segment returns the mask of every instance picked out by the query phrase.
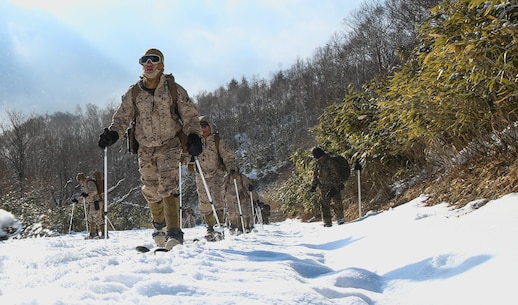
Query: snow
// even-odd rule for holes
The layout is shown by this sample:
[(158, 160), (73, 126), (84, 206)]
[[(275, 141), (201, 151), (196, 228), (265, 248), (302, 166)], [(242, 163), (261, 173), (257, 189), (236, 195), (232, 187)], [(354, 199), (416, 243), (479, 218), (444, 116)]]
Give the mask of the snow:
[[(0, 243), (0, 304), (56, 304), (254, 304), (413, 304), (482, 304), (513, 303), (515, 285), (514, 278), (518, 273), (518, 194), (510, 194), (482, 205), (480, 201), (471, 203), (462, 209), (454, 209), (445, 204), (426, 207), (424, 195), (398, 207), (379, 213), (370, 213), (362, 219), (325, 229), (321, 223), (308, 223), (292, 220), (257, 227), (257, 232), (238, 236), (227, 235), (224, 241), (210, 243), (203, 240), (178, 246), (169, 252), (138, 253), (133, 249), (138, 245), (151, 246), (151, 229), (110, 232), (110, 240), (83, 240), (85, 233), (34, 239), (10, 239)], [(204, 236), (205, 227), (184, 228), (187, 241)]]
[(18, 235), (22, 229), (22, 225), (21, 224), (12, 213), (9, 212), (2, 209), (0, 209), (0, 240), (4, 240), (14, 236)]

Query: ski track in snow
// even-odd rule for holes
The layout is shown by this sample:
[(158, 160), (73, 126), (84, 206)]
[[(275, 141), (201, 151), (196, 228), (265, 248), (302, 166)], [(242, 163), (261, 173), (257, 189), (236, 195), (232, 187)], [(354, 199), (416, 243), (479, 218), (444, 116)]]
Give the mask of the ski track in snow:
[[(177, 247), (167, 253), (139, 253), (133, 249), (142, 241), (145, 246), (152, 247), (150, 240), (151, 230), (138, 230), (119, 232), (110, 232), (110, 240), (82, 240), (85, 233), (50, 238), (14, 240), (2, 245), (0, 274), (2, 299), (28, 304), (81, 304), (86, 298), (96, 303), (145, 304), (166, 301), (171, 297), (180, 297), (182, 302), (194, 304), (211, 303), (216, 299), (218, 304), (254, 304), (277, 304), (289, 302), (296, 304), (334, 304), (327, 299), (339, 297), (340, 293), (331, 289), (321, 290), (316, 279), (327, 275), (336, 278), (337, 287), (348, 286), (347, 281), (355, 281), (354, 277), (365, 278), (362, 271), (345, 271), (344, 276), (325, 265), (325, 256), (317, 245), (297, 245), (297, 241), (307, 233), (283, 229), (286, 224), (265, 225), (265, 231), (238, 236), (228, 236), (226, 240), (214, 243), (201, 241)], [(184, 229), (187, 238), (204, 236), (205, 227)], [(380, 284), (373, 283), (360, 288), (380, 291)], [(297, 247), (297, 256), (293, 255), (293, 248), (286, 252), (286, 247)], [(298, 283), (297, 289), (284, 283)], [(248, 291), (247, 295), (236, 298), (242, 291)], [(17, 275), (12, 278), (5, 275)]]
[(225, 240), (211, 243), (204, 240), (205, 229), (202, 225), (184, 230), (186, 240), (201, 239), (173, 248), (170, 252), (138, 253), (134, 247), (140, 245), (152, 247), (150, 229), (110, 232), (110, 240), (83, 240), (86, 233), (31, 239), (11, 239), (0, 243), (0, 304), (40, 305), (101, 304), (394, 304), (488, 304), (510, 299), (514, 291), (512, 281), (502, 279), (505, 274), (513, 275), (518, 272), (515, 261), (518, 256), (518, 247), (514, 241), (518, 232), (518, 195), (512, 194), (478, 208), (476, 201), (460, 210), (453, 210), (444, 204), (427, 208), (423, 203), (425, 197), (418, 198), (406, 204), (381, 213), (370, 213), (362, 218), (343, 225), (324, 229), (320, 223), (307, 223), (291, 220), (257, 227), (257, 232), (238, 236), (227, 235)]

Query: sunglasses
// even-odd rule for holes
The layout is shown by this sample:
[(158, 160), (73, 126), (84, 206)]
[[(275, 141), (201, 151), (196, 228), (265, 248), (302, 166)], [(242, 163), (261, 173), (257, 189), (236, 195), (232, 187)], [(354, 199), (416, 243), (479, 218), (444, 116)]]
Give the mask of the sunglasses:
[(143, 55), (139, 60), (139, 64), (143, 65), (147, 63), (149, 61), (151, 61), (152, 64), (157, 64), (161, 62), (161, 57), (157, 55)]

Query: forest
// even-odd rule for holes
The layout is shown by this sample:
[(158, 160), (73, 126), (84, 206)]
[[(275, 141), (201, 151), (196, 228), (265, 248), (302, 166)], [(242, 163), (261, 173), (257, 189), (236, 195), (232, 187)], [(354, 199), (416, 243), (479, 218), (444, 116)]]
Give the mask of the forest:
[[(484, 184), (497, 182), (495, 171), (503, 177), (518, 172), (513, 166), (517, 148), (518, 68), (517, 52), (518, 6), (515, 0), (465, 0), (445, 1), (423, 0), (387, 0), (383, 1), (365, 1), (359, 9), (344, 18), (344, 26), (309, 58), (299, 59), (288, 69), (273, 71), (269, 79), (237, 77), (213, 92), (203, 92), (193, 97), (202, 115), (210, 115), (220, 134), (235, 151), (242, 172), (250, 176), (264, 200), (288, 217), (314, 218), (319, 216), (316, 194), (308, 194), (313, 163), (310, 151), (316, 144), (333, 154), (346, 156), (351, 163), (360, 162), (363, 170), (352, 174), (345, 189), (349, 220), (358, 216), (356, 175), (360, 174), (364, 211), (384, 209), (398, 204), (419, 192), (435, 193), (429, 204), (445, 201), (461, 205), (476, 198), (502, 195), (485, 193), (481, 185), (456, 185), (465, 191), (461, 196), (452, 189), (452, 180), (445, 178), (456, 168), (478, 178), (485, 177)], [(6, 112), (8, 120), (0, 126), (0, 206), (18, 216), (27, 225), (22, 236), (43, 236), (68, 232), (72, 206), (71, 197), (76, 191), (75, 175), (79, 172), (92, 173), (103, 168), (104, 151), (96, 147), (99, 134), (109, 123), (118, 104), (110, 104), (105, 108), (89, 105), (72, 113), (27, 116), (15, 110)], [(127, 152), (125, 140), (121, 140), (109, 150), (108, 161), (110, 221), (119, 230), (149, 226), (149, 213), (140, 191), (140, 181), (136, 156)], [(184, 204), (196, 206), (196, 193), (192, 175), (185, 171)], [(78, 206), (74, 218), (75, 230), (82, 230), (81, 210)], [(493, 171), (476, 171), (489, 160), (498, 163)], [(515, 191), (518, 185), (516, 180), (506, 180), (503, 191)]]

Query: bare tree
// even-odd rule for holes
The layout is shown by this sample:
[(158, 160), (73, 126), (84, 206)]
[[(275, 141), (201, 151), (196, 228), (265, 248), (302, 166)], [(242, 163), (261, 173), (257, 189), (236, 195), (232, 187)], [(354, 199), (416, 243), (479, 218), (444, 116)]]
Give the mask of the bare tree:
[(7, 162), (15, 179), (18, 184), (18, 190), (23, 193), (24, 187), (24, 183), (27, 177), (27, 156), (30, 143), (32, 139), (31, 134), (34, 129), (28, 116), (16, 111), (7, 110), (6, 113), (9, 124), (9, 126), (1, 126), (2, 130), (2, 144), (0, 148), (0, 154)]

